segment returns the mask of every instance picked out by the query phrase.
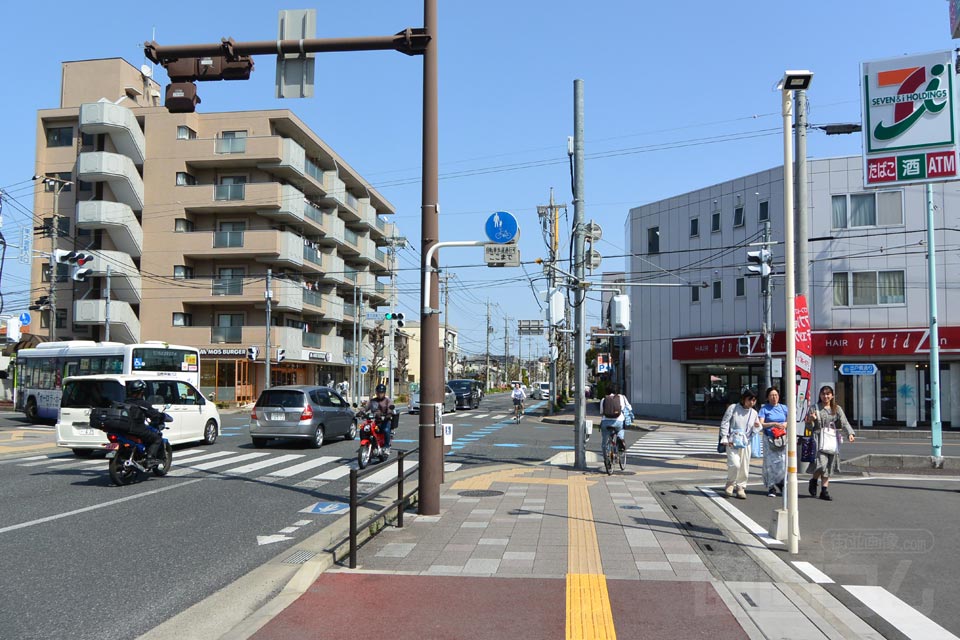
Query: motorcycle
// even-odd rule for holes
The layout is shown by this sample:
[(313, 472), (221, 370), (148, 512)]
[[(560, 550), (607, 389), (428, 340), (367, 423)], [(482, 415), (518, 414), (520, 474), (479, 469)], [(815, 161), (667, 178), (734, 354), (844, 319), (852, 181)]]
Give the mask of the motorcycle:
[[(370, 463), (371, 459), (376, 458), (381, 462), (386, 461), (389, 456), (385, 444), (385, 434), (382, 430), (382, 424), (387, 416), (377, 415), (371, 412), (359, 412), (357, 417), (361, 420), (358, 429), (360, 436), (360, 444), (357, 455), (358, 468), (363, 469)], [(397, 427), (399, 414), (394, 405), (390, 405), (393, 431)]]
[[(140, 438), (130, 433), (129, 425), (124, 425), (124, 420), (129, 417), (122, 412), (127, 411), (122, 407), (100, 410), (103, 415), (91, 416), (91, 424), (98, 422), (107, 434), (108, 444), (106, 448), (109, 465), (109, 474), (112, 481), (119, 486), (127, 485), (139, 480), (141, 476), (151, 472), (158, 477), (166, 476), (172, 466), (172, 447), (166, 438), (162, 438), (162, 453), (159, 463), (147, 463), (147, 447)], [(161, 433), (173, 419), (168, 413), (162, 413), (162, 417), (147, 422), (147, 427)]]

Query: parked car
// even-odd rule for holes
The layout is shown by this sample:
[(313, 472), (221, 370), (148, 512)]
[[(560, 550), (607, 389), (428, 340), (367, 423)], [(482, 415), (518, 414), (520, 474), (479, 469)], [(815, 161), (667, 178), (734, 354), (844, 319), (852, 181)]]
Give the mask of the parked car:
[(283, 438), (307, 440), (309, 447), (320, 448), (328, 437), (342, 437), (346, 440), (353, 440), (358, 432), (354, 409), (331, 387), (304, 385), (276, 386), (262, 391), (252, 411), (249, 429), (253, 445), (262, 448), (270, 439)]
[[(420, 409), (420, 385), (411, 384), (410, 393), (410, 399), (408, 405), (408, 409), (409, 413), (419, 413)], [(445, 394), (443, 404), (443, 413), (456, 411), (457, 403), (457, 399), (456, 395), (449, 385), (445, 385)]]
[(480, 388), (476, 381), (468, 379), (451, 380), (447, 385), (454, 391), (456, 398), (456, 408), (470, 409), (479, 407), (481, 398)]
[(190, 442), (215, 443), (220, 432), (221, 420), (217, 407), (189, 383), (168, 377), (124, 374), (96, 375), (67, 377), (64, 381), (56, 429), (57, 445), (71, 449), (79, 457), (88, 457), (94, 452), (105, 448), (108, 443), (106, 433), (90, 426), (90, 413), (92, 407), (109, 407), (112, 402), (126, 402), (128, 382), (138, 379), (148, 384), (144, 397), (155, 409), (166, 411), (173, 419), (163, 434), (173, 444)]
[(551, 397), (549, 382), (537, 382), (533, 384), (533, 392), (532, 396), (534, 399), (547, 400)]

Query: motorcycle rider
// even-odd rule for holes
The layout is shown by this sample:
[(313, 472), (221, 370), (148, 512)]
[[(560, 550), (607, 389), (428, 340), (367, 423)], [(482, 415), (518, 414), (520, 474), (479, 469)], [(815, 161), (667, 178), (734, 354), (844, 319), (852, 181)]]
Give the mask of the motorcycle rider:
[(390, 407), (391, 403), (390, 399), (386, 397), (386, 386), (382, 383), (377, 385), (375, 391), (376, 395), (367, 402), (366, 410), (374, 414), (375, 417), (382, 417), (380, 424), (381, 431), (384, 435), (384, 454), (389, 455), (389, 450), (392, 439), (392, 421), (393, 413)]
[[(134, 405), (141, 409), (144, 419), (151, 423), (163, 420), (163, 413), (155, 409), (145, 400), (144, 396), (147, 386), (143, 380), (133, 380), (127, 384), (127, 404)], [(139, 438), (147, 447), (146, 453), (147, 457), (146, 463), (148, 467), (155, 467), (161, 465), (165, 460), (158, 455), (162, 444), (162, 437), (160, 432), (138, 423), (136, 431), (132, 434)]]

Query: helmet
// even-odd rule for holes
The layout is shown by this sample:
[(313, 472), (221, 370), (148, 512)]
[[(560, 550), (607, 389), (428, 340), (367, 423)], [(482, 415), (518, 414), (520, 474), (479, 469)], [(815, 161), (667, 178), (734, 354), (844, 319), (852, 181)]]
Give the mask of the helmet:
[(378, 384), (375, 389), (376, 393), (385, 393), (386, 391), (386, 386), (383, 384)]
[(141, 394), (145, 393), (147, 385), (143, 380), (133, 380), (129, 385), (129, 392), (133, 394)]

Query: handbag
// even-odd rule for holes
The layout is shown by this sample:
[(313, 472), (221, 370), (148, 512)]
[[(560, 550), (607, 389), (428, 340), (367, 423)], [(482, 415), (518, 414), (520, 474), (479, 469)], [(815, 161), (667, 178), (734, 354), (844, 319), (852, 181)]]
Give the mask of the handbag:
[(751, 458), (762, 458), (764, 454), (764, 439), (761, 432), (754, 432), (751, 437)]
[(813, 462), (817, 456), (815, 438), (811, 436), (801, 436), (797, 438), (800, 451), (800, 462)]
[(742, 449), (746, 448), (748, 443), (746, 434), (741, 431), (731, 432), (731, 437), (732, 445), (734, 449)]
[(722, 438), (722, 432), (719, 436), (718, 434), (718, 439), (717, 452), (721, 454), (726, 453), (726, 449), (727, 445), (721, 442)]
[(837, 453), (837, 432), (835, 428), (831, 426), (826, 426), (821, 430), (820, 451), (826, 453)]
[(623, 411), (624, 421), (624, 426), (627, 427), (631, 426), (633, 422), (634, 416), (633, 410), (627, 407), (624, 407)]

